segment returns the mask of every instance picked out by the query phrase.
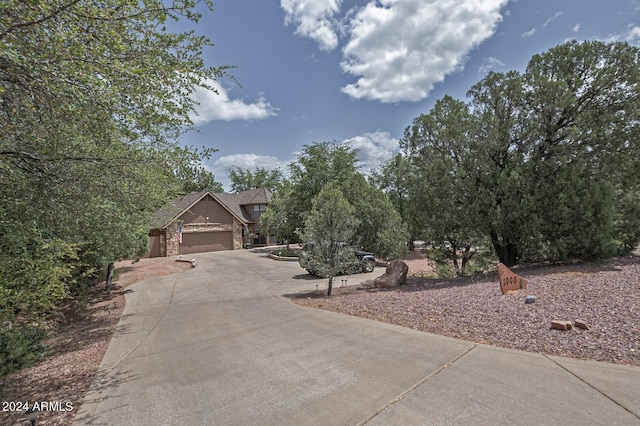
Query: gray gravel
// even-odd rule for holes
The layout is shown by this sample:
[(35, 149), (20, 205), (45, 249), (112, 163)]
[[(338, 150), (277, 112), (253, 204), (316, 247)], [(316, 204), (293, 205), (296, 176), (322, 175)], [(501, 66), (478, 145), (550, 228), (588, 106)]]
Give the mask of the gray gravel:
[[(410, 278), (407, 285), (388, 290), (377, 290), (366, 284), (358, 288), (340, 289), (340, 293), (329, 298), (310, 293), (294, 298), (294, 303), (391, 323), (419, 330), (496, 346), (560, 356), (640, 366), (640, 257), (632, 256), (604, 261), (569, 265), (528, 267), (513, 270), (528, 280), (528, 289), (513, 295), (501, 295), (497, 274), (446, 280)], [(590, 330), (583, 330), (575, 327), (569, 331), (551, 329), (551, 320), (584, 321)], [(535, 295), (536, 303), (524, 304), (526, 295)]]

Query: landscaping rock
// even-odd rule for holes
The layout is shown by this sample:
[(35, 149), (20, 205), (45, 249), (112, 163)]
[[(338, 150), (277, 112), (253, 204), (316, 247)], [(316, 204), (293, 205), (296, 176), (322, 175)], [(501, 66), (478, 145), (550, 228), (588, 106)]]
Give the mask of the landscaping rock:
[(394, 287), (402, 284), (406, 284), (406, 280), (407, 274), (409, 269), (407, 264), (401, 260), (395, 260), (388, 265), (384, 274), (374, 280), (374, 286), (377, 288), (381, 288)]
[(574, 324), (575, 322), (575, 327), (586, 330), (589, 330), (589, 328), (585, 321), (575, 319)]
[(552, 321), (551, 324), (552, 328), (565, 331), (570, 330), (572, 329), (572, 325), (571, 321)]
[(500, 283), (500, 287), (502, 294), (517, 292), (521, 289), (527, 289), (527, 280), (511, 271), (505, 264), (499, 263), (497, 269)]
[(535, 303), (536, 299), (535, 296), (531, 295), (527, 295), (525, 299), (525, 304), (530, 304)]

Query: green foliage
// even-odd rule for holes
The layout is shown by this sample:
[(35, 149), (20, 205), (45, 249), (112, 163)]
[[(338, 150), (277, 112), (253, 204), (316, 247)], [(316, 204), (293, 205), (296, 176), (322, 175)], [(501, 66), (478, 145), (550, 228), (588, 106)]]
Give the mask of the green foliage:
[(305, 229), (301, 237), (306, 241), (314, 241), (314, 248), (308, 259), (311, 268), (321, 276), (329, 278), (328, 295), (331, 296), (333, 277), (344, 271), (344, 265), (353, 262), (354, 255), (353, 249), (344, 243), (351, 241), (359, 222), (355, 215), (355, 210), (343, 195), (337, 184), (333, 183), (326, 185), (312, 201), (312, 209), (305, 222)]
[(0, 377), (4, 378), (8, 375), (22, 368), (31, 366), (40, 357), (46, 353), (46, 347), (42, 344), (43, 339), (47, 336), (47, 332), (42, 328), (30, 325), (19, 327), (14, 327), (8, 322), (4, 322), (0, 327)]
[(247, 190), (261, 188), (266, 188), (275, 193), (282, 185), (283, 177), (281, 170), (270, 170), (260, 167), (256, 167), (253, 171), (237, 167), (229, 170), (229, 177), (231, 181), (231, 190), (236, 193)]
[(53, 311), (56, 307), (67, 295), (67, 283), (73, 272), (73, 261), (75, 257), (74, 247), (58, 239), (47, 239), (38, 235), (36, 231), (27, 227), (21, 228), (5, 222), (0, 222), (0, 276), (2, 280), (0, 286), (0, 321), (13, 321), (19, 316), (26, 322), (39, 321), (45, 315)]
[(610, 256), (616, 252), (627, 252), (640, 241), (638, 186), (640, 182), (636, 158), (640, 133), (640, 50), (625, 43), (568, 42), (532, 58), (525, 73), (491, 73), (470, 89), (468, 104), (446, 97), (438, 101), (429, 113), (416, 118), (403, 139), (404, 156), (413, 166), (413, 178), (402, 181), (403, 202), (415, 206), (405, 210), (408, 222), (427, 240), (456, 254), (474, 256), (472, 248), (487, 238), (501, 262), (511, 266), (521, 261), (586, 259)]
[(640, 240), (640, 187), (624, 189), (617, 189), (615, 197), (616, 201), (615, 205), (616, 207), (613, 220), (613, 234), (615, 237), (616, 250), (618, 255), (627, 255), (633, 252), (637, 247)]
[(296, 241), (297, 237), (295, 224), (289, 219), (291, 202), (292, 189), (288, 181), (284, 181), (280, 189), (273, 193), (271, 200), (267, 207), (266, 211), (261, 215), (260, 222), (262, 226), (268, 229), (270, 234), (275, 234), (279, 241), (287, 241), (287, 244), (292, 241)]
[(283, 257), (298, 257), (300, 253), (300, 251), (289, 248), (285, 248), (283, 249), (273, 250), (272, 253), (278, 256)]
[(0, 197), (0, 313), (3, 321), (12, 321), (17, 334), (23, 325), (41, 318), (60, 304), (74, 280), (118, 259), (133, 256), (146, 249), (153, 214), (170, 199), (195, 187), (215, 186), (214, 177), (203, 168), (201, 161), (208, 153), (182, 147), (178, 141), (180, 135), (192, 127), (190, 117), (194, 112), (193, 92), (198, 87), (209, 87), (211, 81), (223, 75), (227, 67), (206, 67), (200, 55), (208, 40), (193, 33), (173, 33), (166, 30), (167, 20), (199, 20), (194, 1), (164, 2), (157, 0), (134, 1), (100, 0), (93, 2), (56, 0), (8, 1), (0, 5)]
[(385, 194), (367, 182), (363, 175), (357, 169), (357, 152), (344, 143), (332, 142), (324, 142), (306, 146), (300, 154), (297, 161), (291, 164), (291, 188), (286, 209), (286, 225), (288, 229), (303, 229), (305, 225), (305, 217), (311, 209), (311, 202), (327, 184), (335, 184), (356, 211), (359, 221), (359, 225), (352, 239), (344, 242), (375, 252), (383, 257), (396, 258), (405, 253), (408, 239), (408, 232), (399, 215)]

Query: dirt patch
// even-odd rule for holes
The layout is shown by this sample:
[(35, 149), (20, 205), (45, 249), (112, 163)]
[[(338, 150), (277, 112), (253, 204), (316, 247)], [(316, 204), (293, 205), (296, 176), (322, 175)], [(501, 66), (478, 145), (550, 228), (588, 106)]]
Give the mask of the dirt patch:
[(118, 262), (114, 265), (118, 275), (118, 279), (114, 281), (117, 286), (121, 288), (125, 288), (130, 285), (147, 279), (182, 272), (192, 268), (191, 263), (177, 261), (172, 258), (150, 258), (137, 261), (129, 260)]
[[(124, 289), (131, 284), (147, 279), (181, 272), (192, 268), (190, 263), (178, 262), (170, 258), (141, 259), (137, 262), (127, 261), (115, 263), (118, 279), (114, 281), (115, 289), (109, 292), (104, 292), (104, 283), (100, 283), (87, 290), (86, 294), (71, 299), (64, 310), (64, 317), (58, 316), (61, 322), (47, 342), (48, 354), (31, 368), (25, 369), (7, 377), (1, 399), (5, 402), (28, 403), (31, 408), (35, 402), (57, 403), (56, 409), (43, 411), (38, 415), (38, 425), (67, 425), (71, 424), (89, 388), (117, 325), (125, 305)], [(0, 425), (15, 425), (30, 424), (28, 415), (22, 411), (0, 411)]]
[(435, 268), (435, 264), (432, 260), (428, 259), (427, 255), (419, 251), (412, 251), (405, 255), (402, 260), (408, 265), (409, 269), (408, 276), (429, 276), (434, 272)]

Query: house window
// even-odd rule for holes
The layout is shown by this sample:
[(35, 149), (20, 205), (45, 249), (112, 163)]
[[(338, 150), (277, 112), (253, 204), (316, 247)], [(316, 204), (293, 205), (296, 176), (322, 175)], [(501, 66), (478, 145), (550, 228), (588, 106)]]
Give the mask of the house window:
[(266, 205), (264, 204), (258, 204), (253, 206), (253, 218), (260, 218), (261, 214), (265, 212), (266, 210)]

